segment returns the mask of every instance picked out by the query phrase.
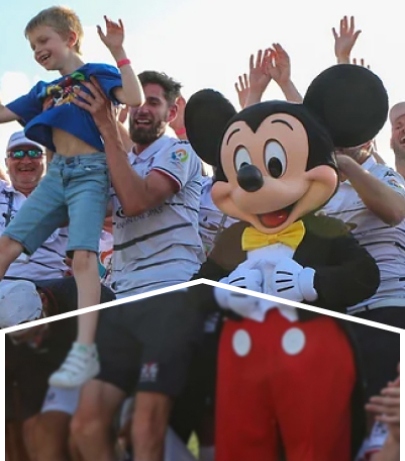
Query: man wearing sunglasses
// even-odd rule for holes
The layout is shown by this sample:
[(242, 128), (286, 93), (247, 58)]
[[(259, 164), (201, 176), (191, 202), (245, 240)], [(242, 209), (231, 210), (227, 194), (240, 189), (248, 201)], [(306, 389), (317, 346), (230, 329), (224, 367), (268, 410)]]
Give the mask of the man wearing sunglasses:
[[(46, 160), (44, 149), (41, 145), (25, 137), (23, 132), (19, 131), (12, 134), (8, 142), (5, 162), (11, 183), (0, 180), (0, 235), (2, 233), (19, 210), (30, 193), (36, 188), (45, 172)], [(38, 280), (51, 279), (63, 277), (67, 269), (64, 262), (67, 240), (67, 229), (60, 229), (55, 231), (41, 247), (29, 258), (23, 255), (10, 265), (5, 278), (20, 278), (32, 280)]]

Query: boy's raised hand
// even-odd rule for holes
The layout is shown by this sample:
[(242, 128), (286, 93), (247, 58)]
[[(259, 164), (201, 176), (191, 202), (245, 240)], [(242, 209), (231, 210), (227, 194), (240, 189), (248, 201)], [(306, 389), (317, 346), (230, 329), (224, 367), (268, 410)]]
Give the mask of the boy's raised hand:
[(106, 25), (106, 32), (105, 35), (100, 25), (97, 26), (97, 31), (99, 36), (102, 41), (111, 52), (116, 59), (120, 59), (120, 56), (115, 56), (121, 52), (123, 48), (124, 36), (124, 27), (121, 19), (119, 19), (117, 23), (104, 16), (105, 21)]

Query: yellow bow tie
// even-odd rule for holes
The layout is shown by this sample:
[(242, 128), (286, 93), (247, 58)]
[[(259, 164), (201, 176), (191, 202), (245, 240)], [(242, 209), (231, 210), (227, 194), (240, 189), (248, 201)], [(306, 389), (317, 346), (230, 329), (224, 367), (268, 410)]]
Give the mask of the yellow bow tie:
[(273, 234), (266, 234), (259, 231), (252, 227), (246, 228), (242, 236), (242, 249), (245, 251), (249, 251), (260, 248), (277, 243), (282, 243), (289, 246), (295, 250), (301, 242), (305, 234), (305, 228), (302, 221), (297, 221), (279, 233)]

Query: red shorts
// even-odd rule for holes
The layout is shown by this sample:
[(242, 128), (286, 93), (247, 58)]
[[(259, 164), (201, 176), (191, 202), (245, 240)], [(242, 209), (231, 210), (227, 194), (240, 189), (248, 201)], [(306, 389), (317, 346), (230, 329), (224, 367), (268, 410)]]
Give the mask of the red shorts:
[(265, 322), (261, 323), (246, 319), (240, 322), (229, 320), (225, 322), (221, 338), (219, 353), (216, 428), (216, 461), (278, 461), (279, 448), (283, 445), (288, 461), (345, 461), (351, 458), (351, 397), (356, 378), (354, 358), (349, 340), (336, 322), (331, 318), (324, 316), (305, 322), (291, 322), (282, 316), (276, 308), (267, 313)]

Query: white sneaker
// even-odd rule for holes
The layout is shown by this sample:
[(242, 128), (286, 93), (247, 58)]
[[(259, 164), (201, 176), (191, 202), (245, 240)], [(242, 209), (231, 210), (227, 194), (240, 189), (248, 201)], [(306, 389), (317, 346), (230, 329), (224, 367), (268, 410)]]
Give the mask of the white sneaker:
[(74, 343), (64, 362), (59, 369), (51, 375), (48, 382), (51, 386), (67, 388), (71, 388), (80, 386), (97, 375), (100, 371), (100, 367), (98, 357), (96, 346), (94, 344), (90, 345), (86, 345), (78, 343)]

